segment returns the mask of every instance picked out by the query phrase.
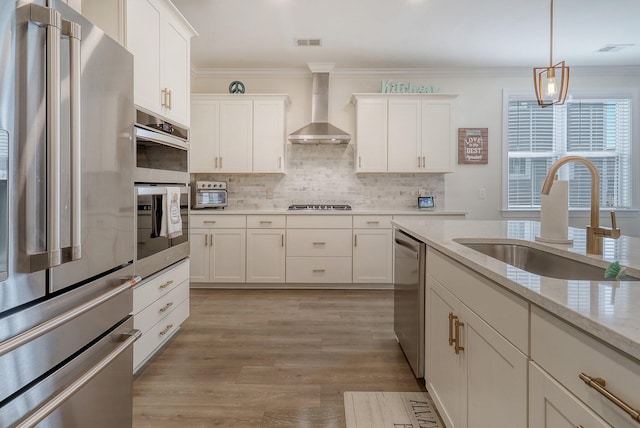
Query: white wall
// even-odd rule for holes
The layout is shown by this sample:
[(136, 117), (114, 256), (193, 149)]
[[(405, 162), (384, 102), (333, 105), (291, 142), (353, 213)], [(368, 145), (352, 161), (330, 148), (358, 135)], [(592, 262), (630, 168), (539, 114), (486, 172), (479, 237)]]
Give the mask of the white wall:
[[(468, 212), (468, 218), (495, 220), (504, 218), (501, 211), (502, 203), (502, 105), (503, 89), (532, 90), (532, 78), (530, 74), (518, 72), (512, 77), (497, 76), (495, 72), (490, 73), (455, 71), (446, 76), (444, 72), (410, 74), (406, 72), (400, 74), (360, 71), (356, 72), (336, 70), (331, 77), (329, 118), (332, 123), (353, 135), (355, 131), (355, 110), (350, 100), (353, 93), (380, 93), (381, 80), (411, 81), (416, 84), (433, 85), (439, 88), (441, 93), (454, 93), (459, 94), (456, 104), (454, 123), (456, 129), (460, 127), (478, 127), (489, 128), (489, 159), (487, 165), (456, 165), (453, 173), (445, 175), (446, 210)], [(297, 72), (233, 73), (223, 74), (218, 71), (209, 75), (201, 72), (192, 78), (192, 92), (228, 93), (228, 84), (235, 79), (245, 83), (247, 93), (285, 93), (290, 96), (292, 103), (287, 116), (287, 133), (292, 132), (309, 122), (311, 101), (311, 74)], [(579, 70), (573, 70), (569, 90), (585, 90), (617, 88), (639, 88), (640, 76), (622, 72), (608, 76), (593, 75), (586, 70), (581, 74)], [(619, 216), (618, 222), (625, 235), (640, 236), (640, 218), (636, 212), (628, 216)], [(583, 227), (588, 221), (587, 214), (570, 217), (570, 226)], [(477, 192), (481, 188), (486, 189), (486, 199), (480, 199)], [(637, 131), (634, 135), (634, 147), (640, 148)], [(635, 106), (634, 116), (638, 122), (640, 106)], [(602, 225), (609, 225), (608, 213), (602, 219)]]

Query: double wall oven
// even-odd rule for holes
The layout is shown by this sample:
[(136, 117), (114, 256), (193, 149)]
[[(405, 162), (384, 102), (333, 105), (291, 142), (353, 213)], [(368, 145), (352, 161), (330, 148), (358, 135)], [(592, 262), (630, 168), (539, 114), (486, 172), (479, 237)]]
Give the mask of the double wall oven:
[[(136, 144), (136, 166), (134, 174), (136, 197), (136, 236), (135, 273), (143, 278), (153, 274), (189, 256), (189, 212), (190, 200), (188, 162), (188, 130), (142, 111), (138, 110), (136, 114), (135, 136)], [(169, 215), (166, 200), (175, 194), (179, 211), (179, 233), (171, 234), (164, 231), (163, 224)]]

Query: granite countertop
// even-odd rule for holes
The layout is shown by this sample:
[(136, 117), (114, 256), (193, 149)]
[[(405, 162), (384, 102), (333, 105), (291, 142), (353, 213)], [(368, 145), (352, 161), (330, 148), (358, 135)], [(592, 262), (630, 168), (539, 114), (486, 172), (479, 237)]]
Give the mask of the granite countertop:
[(228, 207), (224, 209), (191, 209), (189, 214), (194, 215), (226, 214), (229, 215), (406, 215), (435, 216), (444, 215), (463, 216), (467, 214), (466, 212), (450, 211), (427, 209), (409, 208), (384, 209), (362, 208), (354, 208), (351, 210), (292, 210), (290, 211), (286, 208), (243, 208), (241, 209)]
[(615, 348), (640, 361), (640, 282), (628, 281), (607, 281), (563, 280), (539, 276), (519, 269), (471, 249), (455, 241), (511, 242), (515, 240), (529, 241), (528, 245), (571, 258), (604, 267), (615, 261), (628, 268), (627, 274), (640, 278), (640, 239), (622, 235), (619, 239), (604, 238), (602, 256), (586, 254), (586, 238), (584, 229), (569, 228), (569, 238), (574, 240), (573, 245), (549, 244), (537, 242), (535, 238), (540, 232), (539, 222), (525, 221), (429, 221), (408, 218), (393, 220), (394, 225), (480, 274), (494, 281), (538, 306), (543, 308)]

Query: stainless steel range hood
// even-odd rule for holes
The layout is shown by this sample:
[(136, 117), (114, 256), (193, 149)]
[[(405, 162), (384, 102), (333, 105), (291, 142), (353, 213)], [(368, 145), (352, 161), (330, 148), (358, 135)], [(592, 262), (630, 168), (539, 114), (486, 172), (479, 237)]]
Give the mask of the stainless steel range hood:
[(349, 134), (333, 125), (328, 122), (328, 106), (329, 86), (329, 72), (313, 72), (312, 112), (311, 123), (290, 134), (289, 139), (290, 143), (311, 144), (348, 144), (351, 138)]

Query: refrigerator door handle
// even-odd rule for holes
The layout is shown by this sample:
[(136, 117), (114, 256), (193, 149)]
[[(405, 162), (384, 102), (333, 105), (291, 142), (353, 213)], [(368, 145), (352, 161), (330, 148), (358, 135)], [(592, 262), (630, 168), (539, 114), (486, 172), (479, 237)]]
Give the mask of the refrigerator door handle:
[(46, 27), (46, 104), (47, 174), (47, 236), (46, 249), (44, 253), (34, 254), (30, 256), (31, 271), (33, 272), (60, 265), (62, 261), (60, 234), (60, 125), (60, 108), (61, 102), (60, 85), (60, 52), (62, 19), (60, 13), (56, 10), (35, 4), (30, 4), (30, 20), (37, 25)]
[(138, 276), (134, 276), (127, 279), (118, 286), (113, 289), (86, 302), (81, 305), (59, 315), (20, 334), (0, 343), (0, 356), (3, 356), (40, 337), (54, 330), (64, 324), (86, 313), (92, 309), (108, 301), (133, 288), (143, 280)]
[(121, 333), (121, 338), (122, 342), (112, 351), (69, 385), (59, 393), (38, 409), (27, 418), (17, 425), (18, 428), (24, 428), (33, 427), (43, 420), (61, 406), (67, 400), (99, 374), (124, 352), (131, 347), (136, 340), (142, 336), (141, 330), (133, 329), (133, 330)]
[(71, 260), (77, 260), (82, 257), (81, 204), (81, 26), (75, 22), (62, 20), (62, 34), (68, 37), (70, 50), (69, 55), (70, 66), (69, 70), (70, 80), (70, 151), (71, 175), (70, 179), (71, 195), (70, 231), (71, 235)]

